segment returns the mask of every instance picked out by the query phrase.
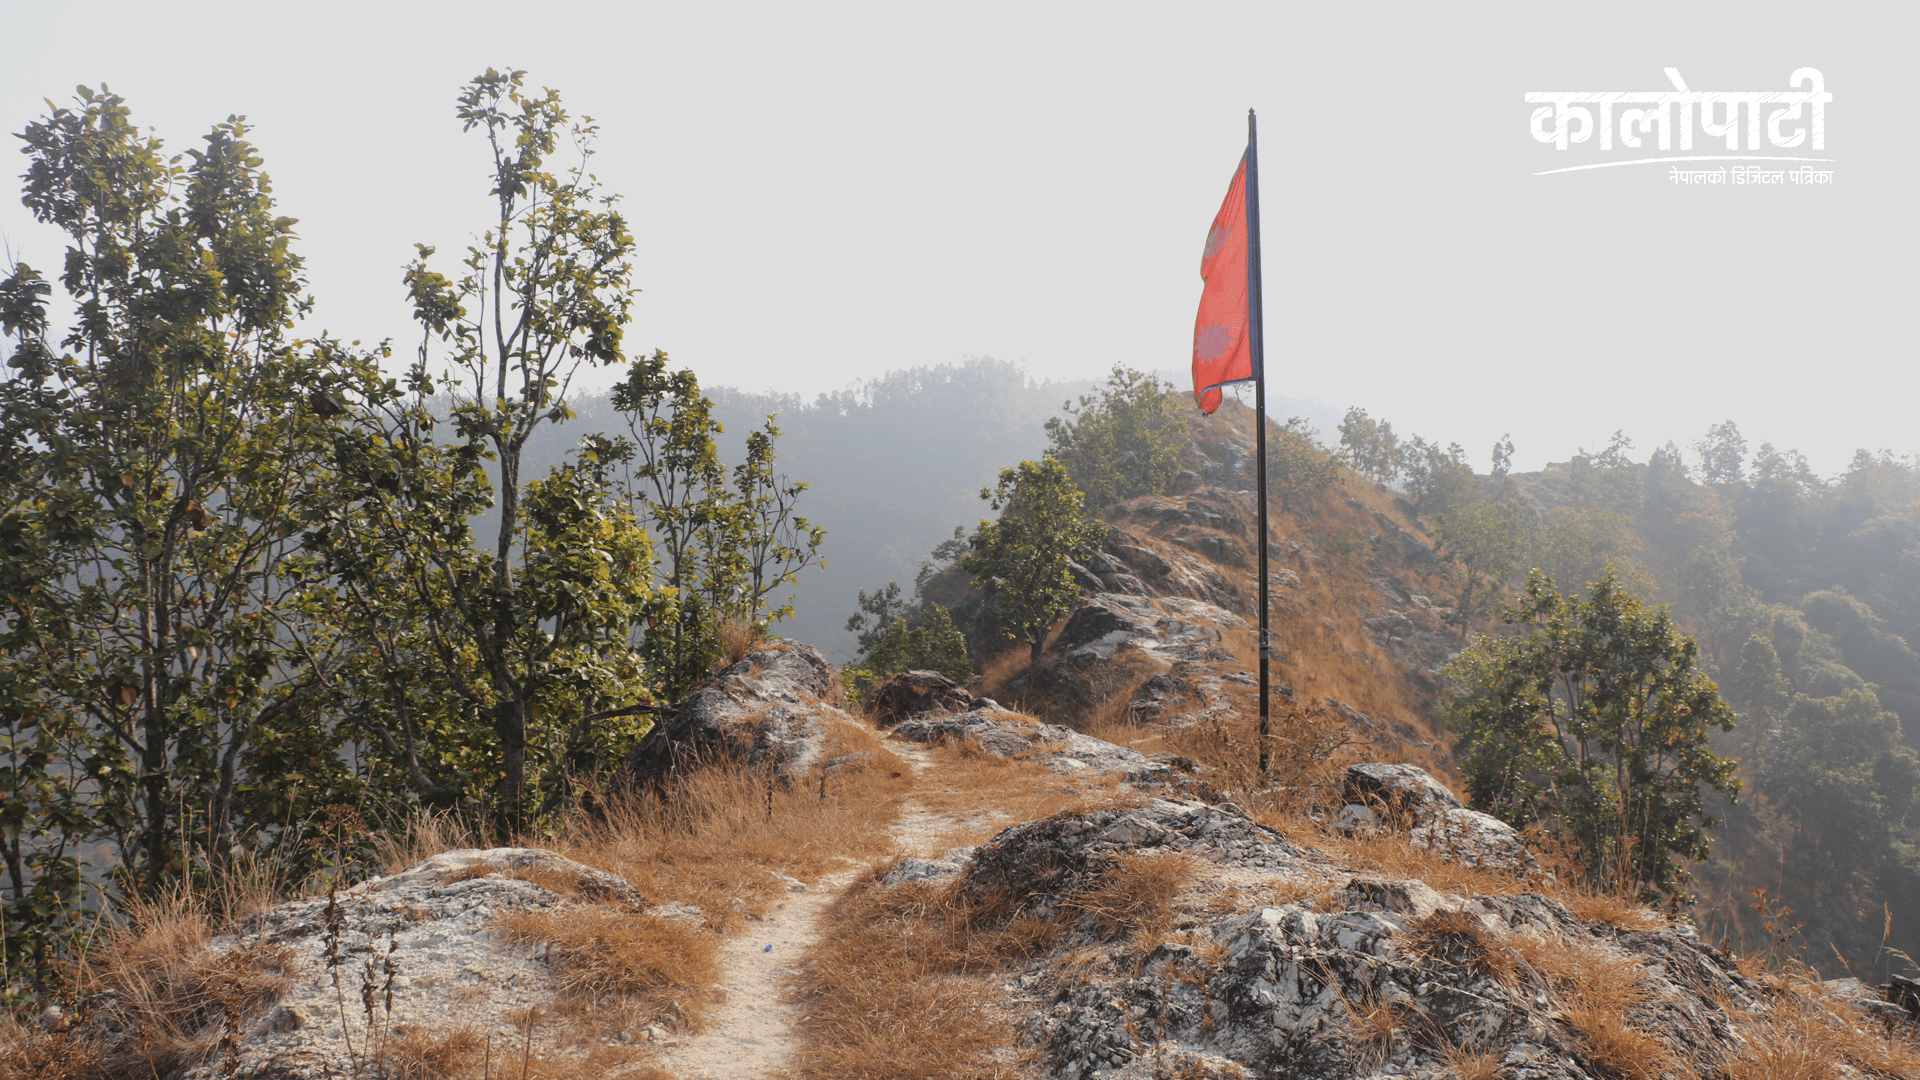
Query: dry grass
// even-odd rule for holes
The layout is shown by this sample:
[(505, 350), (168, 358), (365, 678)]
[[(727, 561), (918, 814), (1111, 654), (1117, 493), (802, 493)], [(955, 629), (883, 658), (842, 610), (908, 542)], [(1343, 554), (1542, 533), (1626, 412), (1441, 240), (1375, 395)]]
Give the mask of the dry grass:
[(1843, 1075), (1844, 1067), (1875, 1077), (1920, 1077), (1920, 1039), (1911, 1032), (1892, 1029), (1827, 996), (1810, 976), (1792, 975), (1772, 993), (1765, 1015), (1750, 1015), (1722, 1000), (1722, 1011), (1742, 1021), (1739, 1026), (1744, 1045), (1723, 1067), (1727, 1080), (1807, 1080)]
[(1489, 934), (1479, 918), (1468, 911), (1442, 909), (1412, 923), (1407, 946), (1434, 959), (1459, 966), (1509, 986), (1515, 983), (1520, 957), (1512, 948)]
[(1589, 922), (1601, 923), (1628, 930), (1639, 931), (1651, 931), (1671, 926), (1671, 920), (1657, 911), (1626, 897), (1610, 893), (1596, 892), (1577, 887), (1567, 887), (1548, 893), (1561, 901), (1576, 918)]
[(1121, 853), (1098, 874), (1094, 883), (1062, 899), (1064, 909), (1090, 918), (1101, 933), (1109, 939), (1126, 936), (1144, 938), (1170, 932), (1175, 900), (1181, 888), (1201, 869), (1199, 861), (1184, 853), (1147, 851)]
[(1502, 1055), (1497, 1049), (1448, 1047), (1444, 1053), (1445, 1061), (1457, 1080), (1500, 1080), (1505, 1074)]
[(659, 1022), (685, 1029), (697, 1028), (701, 1007), (712, 1001), (720, 972), (717, 937), (671, 919), (579, 906), (539, 911), (527, 910), (503, 913), (497, 921), (512, 942), (551, 945), (554, 981), (561, 995), (583, 1005), (617, 1004), (631, 1028)]
[(1353, 1033), (1357, 1059), (1362, 1068), (1370, 1069), (1382, 1063), (1391, 1052), (1395, 1034), (1405, 1029), (1407, 1016), (1412, 1010), (1404, 1004), (1385, 1001), (1373, 995), (1363, 996), (1357, 1003), (1341, 993), (1340, 1000), (1347, 1013)]
[(737, 663), (762, 644), (764, 637), (762, 627), (750, 619), (736, 618), (720, 620), (714, 630), (727, 664)]
[(209, 1058), (220, 1049), (221, 1036), (236, 1031), (285, 993), (295, 961), (285, 948), (265, 944), (212, 952), (213, 919), (208, 896), (180, 888), (150, 901), (132, 901), (123, 911), (130, 922), (107, 933), (82, 978), (82, 987), (91, 992), (113, 991), (115, 1010), (122, 1025), (139, 1034), (107, 1058), (103, 1076), (144, 1076), (182, 1069)]
[(1058, 937), (1058, 927), (1031, 919), (995, 920), (964, 904), (956, 889), (911, 882), (890, 889), (877, 885), (880, 869), (851, 889), (823, 916), (820, 938), (794, 991), (806, 1015), (800, 1026), (804, 1039), (793, 1064), (798, 1076), (852, 1080), (1007, 1080), (1020, 1074), (1013, 1052), (1015, 1021), (988, 1004), (995, 998), (993, 976), (1007, 957), (1047, 948)]
[(914, 793), (915, 800), (929, 813), (950, 818), (952, 823), (941, 841), (947, 846), (976, 845), (1015, 823), (1045, 818), (1059, 812), (1137, 805), (1146, 800), (1125, 783), (1112, 777), (1062, 777), (1030, 757), (1001, 758), (968, 741), (939, 744), (929, 748), (934, 764), (924, 775), (924, 787)]
[(58, 1033), (51, 1034), (8, 1020), (0, 1024), (0, 1080), (91, 1080), (114, 1075), (105, 1051), (95, 1043), (75, 1036)]
[(875, 858), (890, 852), (893, 842), (887, 831), (910, 784), (903, 765), (869, 728), (843, 722), (829, 729), (822, 757), (827, 759), (861, 753), (868, 754), (824, 779), (814, 776), (783, 786), (765, 772), (725, 762), (685, 771), (668, 790), (643, 792), (611, 800), (598, 817), (576, 817), (558, 835), (538, 842), (566, 857), (623, 876), (651, 902), (681, 901), (702, 907), (715, 930), (730, 932), (749, 914), (760, 915), (780, 889), (769, 869), (810, 880), (854, 860)]
[(381, 1045), (377, 1061), (381, 1075), (388, 1080), (467, 1080), (480, 1077), (487, 1060), (488, 1043), (484, 1036), (470, 1027), (460, 1027), (437, 1035), (423, 1031), (409, 1030), (393, 1034)]
[(1687, 1075), (1685, 1065), (1665, 1043), (1636, 1027), (1634, 1015), (1649, 1006), (1653, 996), (1644, 986), (1648, 971), (1635, 958), (1603, 947), (1535, 933), (1521, 933), (1510, 938), (1513, 949), (1526, 968), (1561, 1000), (1561, 1014), (1585, 1048), (1588, 1059), (1625, 1080), (1656, 1080), (1666, 1074)]

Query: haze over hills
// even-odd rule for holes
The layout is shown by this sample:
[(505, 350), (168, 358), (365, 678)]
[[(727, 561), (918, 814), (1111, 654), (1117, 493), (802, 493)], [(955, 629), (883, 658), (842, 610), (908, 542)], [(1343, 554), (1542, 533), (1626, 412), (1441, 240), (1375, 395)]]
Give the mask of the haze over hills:
[[(764, 393), (733, 387), (704, 388), (727, 431), (717, 440), (727, 462), (737, 462), (745, 437), (772, 415), (780, 429), (778, 471), (808, 484), (798, 512), (828, 531), (822, 552), (824, 566), (802, 570), (792, 590), (796, 616), (778, 631), (813, 644), (838, 663), (853, 658), (854, 642), (845, 625), (861, 590), (877, 590), (893, 580), (908, 588), (933, 547), (951, 536), (956, 525), (970, 531), (991, 512), (977, 496), (1001, 468), (1041, 455), (1047, 446), (1043, 423), (1096, 384), (1095, 380), (1035, 381), (1020, 364), (978, 356), (949, 363), (901, 369), (843, 390), (817, 394), (810, 402), (799, 395)], [(538, 428), (528, 448), (527, 471), (535, 476), (561, 461), (587, 432), (622, 433), (625, 424), (604, 393), (574, 398), (575, 420)], [(1269, 410), (1276, 416), (1304, 415), (1329, 432), (1339, 416), (1323, 404), (1273, 396)], [(478, 519), (478, 535), (491, 535), (493, 517)]]

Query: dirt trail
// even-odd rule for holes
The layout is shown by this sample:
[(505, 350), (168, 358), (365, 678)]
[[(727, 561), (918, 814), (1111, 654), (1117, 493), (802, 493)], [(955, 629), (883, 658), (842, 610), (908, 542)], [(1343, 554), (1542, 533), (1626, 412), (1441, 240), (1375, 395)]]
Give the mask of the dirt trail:
[[(800, 1038), (792, 1028), (801, 1017), (783, 995), (796, 965), (816, 943), (818, 916), (862, 872), (863, 866), (852, 866), (789, 893), (789, 898), (766, 917), (725, 941), (721, 949), (723, 1003), (713, 1010), (704, 1032), (663, 1046), (658, 1063), (681, 1080), (748, 1080), (780, 1074)], [(909, 794), (899, 818), (889, 827), (904, 854), (929, 856), (951, 825), (951, 815), (933, 813)], [(924, 747), (891, 746), (917, 781), (932, 761)]]

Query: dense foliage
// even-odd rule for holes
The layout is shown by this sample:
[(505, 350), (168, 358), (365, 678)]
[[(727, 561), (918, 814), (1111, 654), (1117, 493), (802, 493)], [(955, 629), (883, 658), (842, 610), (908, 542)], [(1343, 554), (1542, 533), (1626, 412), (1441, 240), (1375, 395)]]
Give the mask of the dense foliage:
[(1709, 854), (1706, 831), (1718, 822), (1706, 809), (1705, 792), (1738, 793), (1733, 761), (1711, 752), (1710, 732), (1731, 730), (1734, 716), (1698, 663), (1698, 645), (1675, 628), (1667, 615), (1623, 593), (1610, 572), (1594, 583), (1585, 601), (1562, 595), (1547, 576), (1535, 570), (1518, 605), (1504, 620), (1527, 631), (1517, 636), (1479, 639), (1445, 668), (1457, 691), (1444, 708), (1450, 724), (1462, 737), (1461, 761), (1473, 805), (1519, 828), (1538, 823), (1571, 841), (1589, 882), (1599, 888), (1684, 903), (1689, 874), (1682, 860), (1702, 860)]
[[(53, 285), (25, 264), (0, 279), (0, 322), (12, 371), (0, 388), (0, 851), (6, 863), (0, 944), (6, 994), (47, 979), (84, 932), (85, 884), (122, 898), (222, 878), (244, 863), (292, 881), (362, 857), (371, 828), (425, 806), (466, 809), (506, 834), (539, 828), (584, 777), (618, 764), (660, 704), (706, 674), (724, 623), (762, 626), (792, 612), (773, 592), (817, 556), (824, 534), (794, 512), (805, 486), (775, 474), (777, 426), (750, 431), (736, 467), (721, 464), (711, 402), (659, 352), (630, 362), (624, 351), (633, 243), (616, 204), (586, 170), (594, 128), (571, 120), (554, 91), (527, 92), (522, 73), (489, 71), (462, 90), (456, 116), (487, 139), (496, 214), (450, 280), (423, 246), (404, 279), (422, 333), (418, 354), (399, 379), (382, 373), (386, 353), (290, 336), (308, 304), (291, 218), (276, 214), (269, 182), (238, 118), (216, 126), (202, 147), (173, 158), (134, 127), (124, 101), (102, 90), (27, 127), (25, 205), (70, 237), (61, 283), (76, 312), (71, 328), (57, 335), (49, 313)], [(629, 418), (627, 436), (586, 435), (572, 454), (535, 475), (524, 458), (535, 430), (570, 417), (564, 388), (581, 363), (628, 366), (613, 404)]]
[(1049, 419), (1044, 427), (1049, 440), (1048, 455), (1064, 464), (1092, 508), (1097, 510), (1135, 496), (1165, 494), (1191, 453), (1187, 414), (1173, 384), (1117, 363), (1102, 388), (1063, 406), (1066, 415)]
[(961, 565), (984, 586), (1003, 636), (1029, 645), (1029, 671), (1036, 669), (1050, 625), (1068, 613), (1080, 592), (1069, 564), (1090, 554), (1105, 536), (1105, 526), (1087, 515), (1084, 498), (1060, 462), (1049, 457), (1001, 470), (996, 488), (981, 488), (980, 497), (1002, 513), (996, 521), (982, 520), (970, 540), (970, 548)]

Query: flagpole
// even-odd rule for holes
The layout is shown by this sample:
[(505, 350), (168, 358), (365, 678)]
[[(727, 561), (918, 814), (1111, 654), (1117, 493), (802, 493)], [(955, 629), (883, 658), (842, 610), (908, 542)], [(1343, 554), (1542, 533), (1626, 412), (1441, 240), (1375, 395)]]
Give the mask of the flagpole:
[(1255, 450), (1258, 517), (1259, 713), (1259, 769), (1262, 779), (1268, 774), (1270, 761), (1270, 671), (1268, 537), (1266, 462), (1266, 433), (1264, 399), (1263, 303), (1261, 273), (1256, 118), (1251, 107), (1248, 114), (1248, 137), (1246, 175), (1246, 191), (1248, 222), (1248, 267), (1250, 347), (1255, 386)]

